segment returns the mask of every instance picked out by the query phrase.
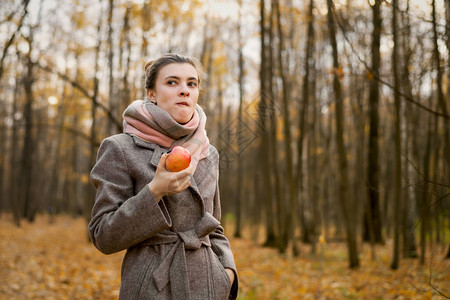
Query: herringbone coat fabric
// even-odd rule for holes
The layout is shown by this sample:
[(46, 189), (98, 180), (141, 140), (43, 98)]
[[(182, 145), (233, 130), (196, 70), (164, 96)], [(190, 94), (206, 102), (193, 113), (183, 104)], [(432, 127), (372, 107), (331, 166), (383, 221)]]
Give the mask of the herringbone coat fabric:
[[(108, 254), (126, 250), (121, 271), (121, 285), (119, 299), (196, 299), (207, 300), (236, 299), (238, 289), (238, 281), (236, 268), (229, 242), (225, 236), (220, 222), (221, 212), (218, 185), (218, 151), (210, 145), (210, 155), (200, 161), (191, 179), (191, 186), (183, 192), (170, 196), (166, 196), (157, 203), (147, 185), (152, 180), (162, 154), (168, 150), (156, 144), (144, 141), (134, 135), (126, 134), (118, 134), (105, 139), (99, 149), (96, 163), (91, 172), (91, 180), (97, 191), (89, 228), (90, 236), (94, 244), (101, 252)], [(224, 268), (234, 269), (236, 277), (232, 287)]]

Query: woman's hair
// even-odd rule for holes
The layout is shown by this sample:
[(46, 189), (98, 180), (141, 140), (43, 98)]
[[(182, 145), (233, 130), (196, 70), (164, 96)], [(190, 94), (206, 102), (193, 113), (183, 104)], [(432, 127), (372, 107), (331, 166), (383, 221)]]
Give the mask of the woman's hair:
[(145, 88), (150, 90), (154, 90), (157, 78), (162, 67), (163, 67), (169, 64), (176, 63), (187, 63), (192, 65), (196, 70), (198, 74), (198, 80), (199, 86), (201, 81), (203, 73), (203, 68), (200, 62), (196, 58), (192, 57), (184, 56), (172, 53), (167, 53), (156, 59), (148, 61), (145, 65)]

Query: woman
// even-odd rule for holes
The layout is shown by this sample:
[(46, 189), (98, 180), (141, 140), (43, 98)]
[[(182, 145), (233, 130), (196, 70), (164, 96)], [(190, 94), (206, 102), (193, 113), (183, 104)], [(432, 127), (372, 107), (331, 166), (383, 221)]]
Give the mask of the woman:
[[(96, 163), (91, 172), (91, 180), (97, 190), (95, 202), (89, 227), (90, 236), (95, 246), (105, 255), (127, 249), (122, 265), (120, 299), (236, 299), (238, 290), (237, 272), (231, 248), (219, 222), (221, 213), (218, 185), (218, 152), (209, 142), (205, 129), (206, 117), (202, 109), (197, 104), (201, 79), (201, 67), (196, 59), (173, 54), (167, 54), (146, 64), (146, 99), (133, 102), (124, 112), (124, 133), (106, 138), (100, 146)], [(190, 151), (192, 159), (189, 167), (179, 172), (169, 172), (165, 167), (167, 152), (176, 145), (181, 145)]]

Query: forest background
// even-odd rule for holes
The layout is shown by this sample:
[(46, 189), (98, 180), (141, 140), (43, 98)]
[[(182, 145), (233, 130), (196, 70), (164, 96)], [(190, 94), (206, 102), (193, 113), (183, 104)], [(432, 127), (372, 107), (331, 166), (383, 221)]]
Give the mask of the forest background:
[[(221, 192), (224, 225), (232, 240), (248, 239), (293, 258), (320, 255), (322, 245), (344, 245), (346, 266), (350, 269), (359, 269), (366, 255), (376, 262), (379, 248), (389, 257), (383, 263), (393, 270), (400, 269), (402, 258), (409, 264), (414, 262), (425, 270), (434, 259), (447, 266), (450, 252), (450, 1), (436, 0), (231, 0), (227, 1), (177, 0), (172, 1), (124, 0), (4, 0), (0, 8), (0, 211), (2, 219), (23, 227), (45, 214), (53, 221), (62, 215), (89, 219), (95, 192), (89, 181), (89, 172), (94, 164), (98, 147), (103, 138), (122, 131), (121, 113), (129, 103), (144, 96), (144, 63), (166, 52), (176, 52), (197, 57), (204, 64), (206, 77), (199, 103), (206, 111), (208, 136), (220, 152)], [(435, 295), (450, 295), (430, 284)], [(441, 279), (449, 283), (448, 268)]]

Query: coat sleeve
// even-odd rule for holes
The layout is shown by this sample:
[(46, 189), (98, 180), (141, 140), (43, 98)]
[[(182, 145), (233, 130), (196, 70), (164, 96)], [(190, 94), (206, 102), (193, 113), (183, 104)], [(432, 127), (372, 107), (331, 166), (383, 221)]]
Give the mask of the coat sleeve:
[[(211, 247), (213, 251), (218, 257), (220, 261), (224, 268), (228, 268), (233, 270), (235, 275), (235, 279), (231, 288), (230, 295), (229, 299), (236, 299), (238, 292), (238, 276), (233, 253), (230, 245), (229, 241), (225, 235), (223, 227), (220, 225), (209, 235), (211, 242)], [(219, 178), (218, 173), (218, 163), (217, 165), (217, 176), (216, 187), (214, 196), (213, 209), (213, 215), (217, 220), (221, 221), (221, 208), (219, 188), (218, 179)], [(219, 154), (216, 152), (217, 158)]]
[(123, 250), (143, 241), (171, 226), (171, 220), (163, 201), (157, 203), (147, 185), (135, 195), (133, 181), (128, 169), (126, 159), (121, 146), (113, 136), (103, 141), (98, 151), (97, 161), (91, 172), (91, 180), (97, 191), (92, 212), (92, 218), (88, 226), (90, 237), (96, 247), (105, 254), (109, 254)]

